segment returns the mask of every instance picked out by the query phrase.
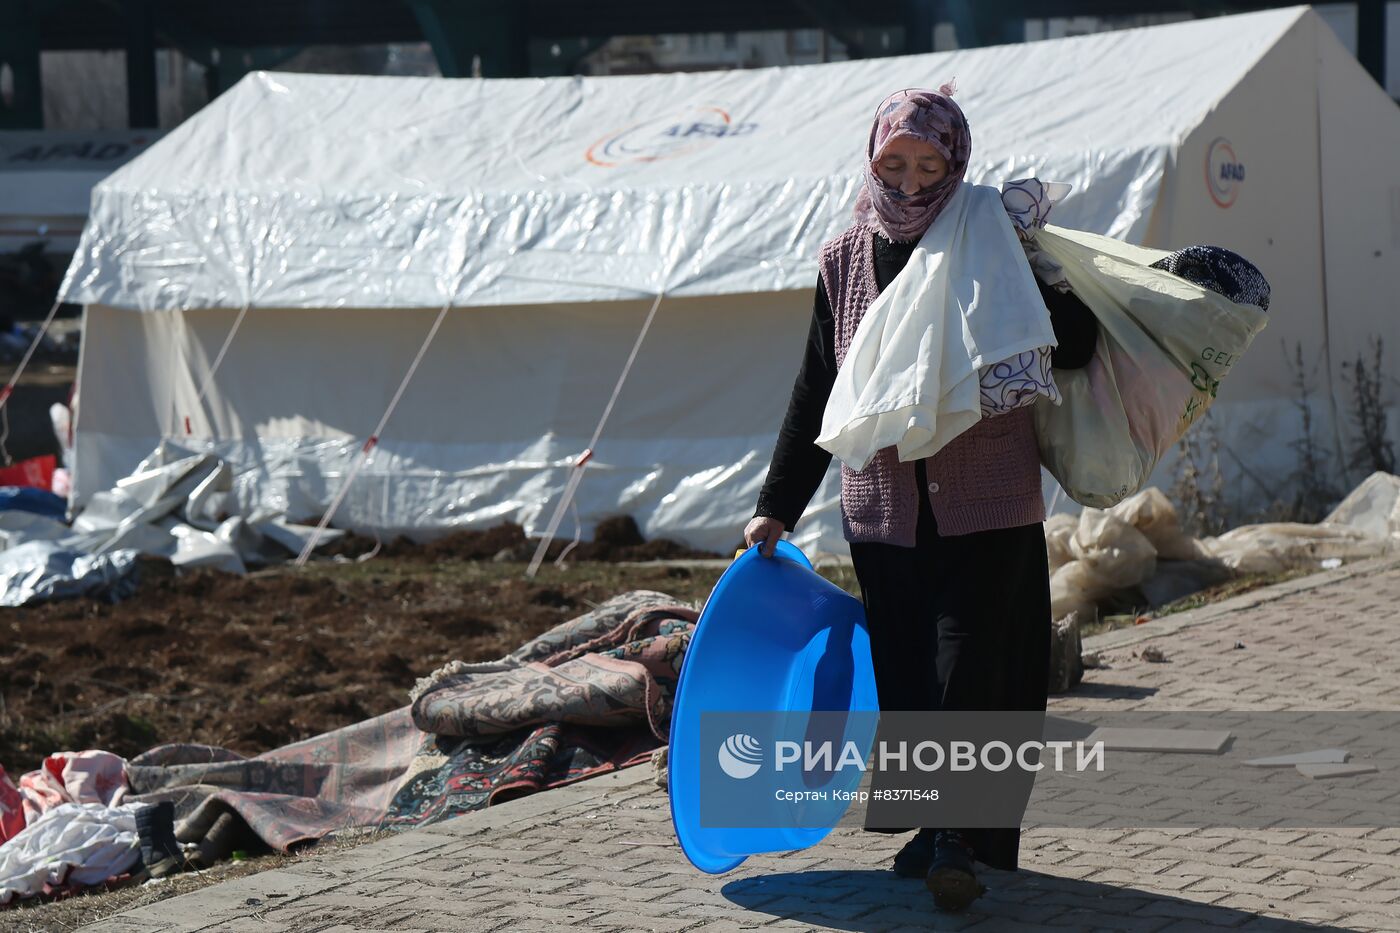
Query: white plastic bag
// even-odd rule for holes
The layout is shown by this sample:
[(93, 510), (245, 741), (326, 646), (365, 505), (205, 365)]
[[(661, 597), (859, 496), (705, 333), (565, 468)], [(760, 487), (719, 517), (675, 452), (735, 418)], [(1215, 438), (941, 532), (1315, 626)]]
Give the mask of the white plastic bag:
[(1099, 324), (1099, 341), (1094, 356), (1086, 367), (1054, 372), (1064, 402), (1057, 406), (1040, 399), (1034, 406), (1041, 461), (1075, 502), (1097, 508), (1109, 508), (1143, 487), (1160, 458), (1212, 404), (1220, 382), (1266, 324), (1267, 316), (1260, 308), (1235, 302), (1150, 264), (1170, 254), (1165, 251), (1134, 246), (1112, 238), (1047, 224), (1037, 232), (1036, 244), (1061, 266), (1074, 292), (1093, 312)]
[(1077, 610), (1084, 622), (1096, 617), (1098, 602), (1118, 591), (1138, 585), (1152, 576), (1156, 568), (1156, 553), (1151, 542), (1143, 533), (1123, 519), (1105, 510), (1086, 508), (1081, 512), (1067, 541), (1069, 559), (1051, 573), (1052, 618), (1058, 620)]
[(1140, 531), (1127, 522), (1105, 510), (1085, 509), (1081, 513), (1077, 530), (1070, 540), (1070, 551), (1076, 562), (1084, 565), (1091, 573), (1095, 595), (1103, 595), (1136, 585), (1153, 574), (1156, 564), (1156, 552), (1149, 539)]
[(1400, 476), (1377, 470), (1349, 493), (1330, 514), (1323, 519), (1323, 523), (1348, 526), (1363, 533), (1379, 538), (1400, 540)]

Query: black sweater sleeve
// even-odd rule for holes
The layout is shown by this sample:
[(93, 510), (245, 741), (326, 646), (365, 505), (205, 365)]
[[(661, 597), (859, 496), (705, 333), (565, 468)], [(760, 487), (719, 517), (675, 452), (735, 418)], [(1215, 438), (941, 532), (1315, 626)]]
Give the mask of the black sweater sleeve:
[(821, 484), (833, 455), (813, 442), (819, 433), (824, 412), (835, 379), (834, 320), (824, 288), (819, 277), (814, 300), (814, 309), (801, 366), (795, 381), (784, 421), (780, 429), (766, 480), (759, 495), (755, 515), (777, 518), (791, 531)]
[(1072, 291), (1063, 293), (1037, 279), (1037, 283), (1050, 315), (1052, 325), (1058, 345), (1051, 351), (1051, 366), (1056, 369), (1072, 369), (1084, 367), (1092, 357), (1097, 344), (1098, 324), (1092, 312)]

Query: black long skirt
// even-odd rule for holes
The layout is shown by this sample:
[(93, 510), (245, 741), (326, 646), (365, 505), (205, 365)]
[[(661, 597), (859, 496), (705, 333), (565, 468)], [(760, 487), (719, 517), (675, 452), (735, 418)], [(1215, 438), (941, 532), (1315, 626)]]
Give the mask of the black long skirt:
[[(942, 537), (928, 501), (922, 460), (916, 464), (921, 496), (915, 548), (872, 542), (852, 542), (849, 548), (865, 606), (880, 708), (884, 710), (1047, 710), (1051, 609), (1048, 560), (1043, 523)], [(1015, 870), (1018, 866), (1020, 827), (960, 828), (973, 847), (978, 860), (997, 869)]]

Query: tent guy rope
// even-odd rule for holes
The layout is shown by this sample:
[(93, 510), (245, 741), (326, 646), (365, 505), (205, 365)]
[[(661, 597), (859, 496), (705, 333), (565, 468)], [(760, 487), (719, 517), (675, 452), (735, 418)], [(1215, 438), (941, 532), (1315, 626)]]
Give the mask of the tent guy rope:
[(341, 486), (296, 560), (294, 565), (299, 568), (304, 566), (345, 497), (354, 480), (371, 452), (378, 444), (381, 435), (453, 304), (450, 299), (440, 310), (375, 429), (362, 446)]
[(9, 435), (8, 402), (19, 380), (51, 325), (62, 302), (57, 300), (53, 304), (22, 358), (5, 386), (0, 392), (0, 453), (3, 457), (4, 464), (8, 466), (13, 462), (6, 446)]
[[(194, 404), (196, 408), (201, 408), (208, 392), (234, 338), (238, 332), (250, 308), (250, 304), (245, 301), (213, 361), (201, 382)], [(185, 433), (188, 437), (192, 433), (189, 415), (184, 417)]]
[[(584, 468), (593, 455), (597, 444), (655, 317), (665, 292), (664, 287), (656, 295), (612, 392), (588, 445), (575, 461), (568, 481), (534, 556), (526, 572), (528, 578), (534, 578), (555, 535), (563, 515), (572, 500), (582, 478)], [(572, 545), (559, 556), (560, 561), (572, 549)]]

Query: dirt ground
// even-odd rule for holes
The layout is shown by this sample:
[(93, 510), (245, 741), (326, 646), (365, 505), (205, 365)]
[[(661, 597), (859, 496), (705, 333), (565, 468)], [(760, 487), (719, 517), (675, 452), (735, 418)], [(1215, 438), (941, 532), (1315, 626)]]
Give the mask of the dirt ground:
[[(87, 599), (72, 599), (5, 611), (0, 629), (0, 763), (14, 779), (54, 751), (101, 748), (129, 758), (161, 743), (185, 741), (218, 745), (251, 755), (404, 706), (415, 680), (450, 660), (494, 660), (548, 629), (627, 589), (655, 589), (689, 602), (705, 598), (722, 569), (630, 565), (617, 562), (655, 556), (706, 557), (668, 542), (632, 540), (627, 534), (604, 535), (574, 551), (565, 570), (546, 562), (533, 581), (523, 575), (533, 547), (516, 525), (462, 533), (423, 547), (393, 542), (368, 561), (315, 562), (300, 572), (286, 565), (241, 577), (208, 570), (178, 573), (164, 560), (142, 560), (138, 593), (115, 605)], [(343, 555), (363, 555), (375, 543), (352, 539), (336, 546)]]

